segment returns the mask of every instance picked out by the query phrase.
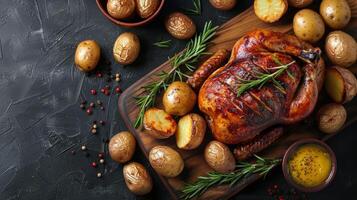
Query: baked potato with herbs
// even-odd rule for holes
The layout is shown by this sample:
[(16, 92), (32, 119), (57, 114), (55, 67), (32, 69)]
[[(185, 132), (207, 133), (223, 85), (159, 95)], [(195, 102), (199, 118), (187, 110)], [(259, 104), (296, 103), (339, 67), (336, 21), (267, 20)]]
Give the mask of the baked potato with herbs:
[(126, 164), (123, 168), (123, 175), (125, 182), (127, 186), (130, 191), (137, 195), (144, 195), (148, 193), (152, 190), (153, 185), (151, 176), (150, 175), (146, 169), (142, 164), (136, 162), (132, 162), (128, 164)]
[(172, 115), (182, 116), (190, 112), (194, 107), (196, 102), (197, 96), (190, 86), (186, 83), (185, 82), (175, 81), (168, 86), (163, 96), (163, 100), (164, 110), (168, 113)]
[(319, 130), (325, 133), (330, 134), (338, 132), (343, 126), (345, 123), (347, 118), (347, 114), (346, 110), (343, 106), (343, 105), (335, 103), (331, 103), (325, 105), (320, 108), (317, 114), (317, 121)]
[(179, 175), (182, 171), (184, 167), (184, 162), (180, 154), (176, 151), (170, 147), (166, 146), (154, 146), (149, 153), (149, 162), (156, 172), (166, 177), (175, 177)]
[(111, 138), (108, 146), (109, 152), (110, 155), (113, 160), (119, 163), (124, 163), (130, 161), (135, 152), (136, 145), (136, 141), (135, 138), (130, 132), (126, 131), (124, 131), (118, 133)]
[(188, 150), (197, 148), (202, 142), (204, 138), (206, 130), (206, 122), (203, 117), (197, 114), (193, 113), (186, 115), (181, 118), (178, 123), (178, 128), (176, 134), (176, 143), (178, 148)]
[(233, 155), (229, 148), (224, 144), (218, 141), (214, 140), (207, 144), (204, 154), (205, 159), (208, 165), (216, 171), (219, 172), (223, 173), (227, 173), (233, 171), (235, 168), (235, 160)]
[(335, 31), (330, 33), (329, 33), (326, 39), (325, 46), (325, 50), (327, 55), (331, 62), (342, 67), (348, 67), (352, 65), (356, 62), (357, 58), (357, 44), (354, 38), (350, 35), (344, 32), (340, 31)]
[(341, 29), (345, 27), (349, 22), (351, 18), (351, 10), (349, 5), (347, 1), (345, 0), (323, 0), (320, 5), (320, 13), (323, 18), (325, 22), (330, 28), (335, 29)]
[(255, 0), (254, 3), (254, 9), (256, 16), (260, 19), (265, 22), (272, 23), (277, 21), (286, 13), (288, 8), (288, 4), (287, 0)]
[(79, 70), (86, 72), (87, 72), (91, 71), (95, 69), (100, 59), (101, 50), (100, 47), (96, 41), (92, 40), (86, 40), (81, 42), (80, 42), (77, 47), (75, 53), (75, 64)]
[(318, 41), (323, 37), (325, 30), (325, 26), (324, 22), (322, 18), (319, 14), (314, 11), (310, 9), (303, 9), (301, 10), (295, 14), (293, 21), (293, 29), (296, 36), (302, 40), (309, 42), (314, 43)]
[(144, 117), (143, 124), (145, 129), (148, 130), (148, 134), (158, 139), (164, 139), (174, 135), (177, 129), (177, 124), (173, 117), (167, 113), (163, 110), (156, 108), (150, 108), (145, 112)]
[(336, 66), (334, 67), (328, 68), (326, 72), (325, 84), (325, 88), (327, 93), (330, 97), (333, 100), (337, 103), (345, 103), (350, 101), (356, 96), (357, 92), (357, 80), (353, 73), (347, 69), (340, 67)]

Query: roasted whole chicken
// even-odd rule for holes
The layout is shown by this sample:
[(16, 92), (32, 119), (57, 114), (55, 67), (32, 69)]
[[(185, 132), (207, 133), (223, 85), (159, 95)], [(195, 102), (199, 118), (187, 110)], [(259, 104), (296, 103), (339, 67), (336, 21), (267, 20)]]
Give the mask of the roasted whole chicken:
[[(206, 116), (209, 125), (214, 136), (217, 140), (227, 144), (238, 144), (234, 151), (235, 156), (239, 160), (245, 159), (269, 146), (283, 134), (283, 129), (281, 125), (295, 123), (307, 117), (313, 110), (318, 98), (320, 79), (319, 75), (323, 70), (319, 63), (321, 50), (291, 35), (265, 30), (258, 30), (249, 33), (236, 42), (233, 48), (229, 60), (229, 52), (225, 50), (219, 50), (197, 69), (188, 82), (194, 89), (199, 90), (198, 102), (199, 108)], [(285, 71), (280, 71), (277, 76), (244, 91), (239, 94), (240, 87), (245, 87), (249, 83), (277, 73), (285, 65)]]

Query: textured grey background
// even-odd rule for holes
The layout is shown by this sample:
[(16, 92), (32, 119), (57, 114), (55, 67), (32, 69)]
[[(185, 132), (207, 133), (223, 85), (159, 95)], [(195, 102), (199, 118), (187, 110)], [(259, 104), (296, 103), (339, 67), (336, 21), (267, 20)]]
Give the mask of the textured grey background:
[[(105, 169), (94, 169), (88, 166), (97, 153), (105, 149), (102, 141), (119, 131), (126, 129), (117, 111), (117, 96), (106, 97), (98, 95), (107, 106), (106, 112), (96, 112), (90, 118), (78, 108), (81, 99), (95, 99), (88, 93), (91, 88), (100, 88), (106, 83), (93, 77), (87, 77), (73, 67), (73, 55), (77, 42), (86, 39), (95, 39), (102, 47), (102, 55), (112, 62), (111, 49), (116, 36), (127, 29), (119, 27), (106, 20), (100, 13), (93, 0), (0, 0), (0, 200), (21, 199), (49, 199), (53, 200), (72, 199), (137, 199), (126, 188), (121, 174), (122, 166), (107, 160), (105, 175), (101, 180), (96, 178), (96, 171)], [(123, 76), (120, 84), (123, 90), (183, 47), (185, 42), (174, 40), (171, 49), (165, 50), (150, 45), (155, 41), (171, 38), (163, 28), (163, 18), (172, 11), (191, 6), (191, 0), (167, 0), (164, 10), (155, 22), (146, 27), (129, 29), (139, 35), (143, 47), (139, 60), (133, 65), (124, 68), (117, 64), (112, 64), (113, 72), (120, 71)], [(351, 198), (357, 196), (356, 146), (357, 140), (356, 126), (348, 129), (328, 142), (336, 153), (338, 160), (338, 172), (335, 181), (324, 191), (308, 195), (308, 199), (332, 199)], [(269, 199), (266, 189), (273, 184), (286, 185), (279, 168), (267, 180), (256, 183), (239, 194), (235, 199)], [(222, 12), (212, 9), (206, 0), (203, 0), (203, 16), (193, 17), (200, 28), (206, 20), (211, 19), (218, 26), (247, 7), (252, 1), (238, 0), (239, 4), (232, 12)], [(169, 199), (168, 194), (151, 171), (155, 181), (154, 191), (150, 195), (138, 199)], [(92, 136), (87, 129), (93, 119), (104, 119), (109, 122), (96, 136)], [(78, 149), (83, 144), (87, 144), (91, 156), (85, 157)], [(149, 166), (139, 149), (133, 159)], [(77, 155), (71, 155), (71, 150), (77, 150)]]

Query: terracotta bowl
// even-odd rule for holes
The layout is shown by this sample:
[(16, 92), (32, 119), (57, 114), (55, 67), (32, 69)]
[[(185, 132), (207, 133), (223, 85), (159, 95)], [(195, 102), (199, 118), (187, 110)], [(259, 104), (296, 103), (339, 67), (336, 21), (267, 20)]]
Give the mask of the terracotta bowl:
[[(321, 190), (328, 186), (331, 183), (335, 176), (337, 168), (336, 156), (335, 155), (331, 148), (325, 143), (319, 140), (315, 139), (305, 139), (298, 141), (291, 145), (287, 150), (284, 156), (282, 164), (282, 167), (285, 179), (287, 180), (287, 182), (297, 189), (303, 192), (316, 192)], [(319, 185), (315, 187), (305, 187), (294, 182), (291, 176), (289, 171), (288, 162), (293, 154), (294, 153), (295, 153), (297, 149), (303, 145), (307, 145), (305, 144), (316, 144), (326, 149), (326, 150), (329, 154), (331, 158), (332, 164), (331, 171), (328, 177), (324, 182)]]
[(96, 3), (99, 9), (104, 16), (112, 22), (120, 26), (129, 27), (136, 27), (145, 25), (152, 21), (158, 14), (161, 10), (162, 9), (165, 2), (165, 0), (161, 0), (160, 4), (158, 8), (155, 12), (154, 14), (153, 14), (149, 17), (145, 19), (142, 19), (138, 17), (133, 18), (135, 19), (129, 20), (119, 20), (114, 18), (108, 14), (106, 7), (107, 3), (107, 0), (96, 0)]

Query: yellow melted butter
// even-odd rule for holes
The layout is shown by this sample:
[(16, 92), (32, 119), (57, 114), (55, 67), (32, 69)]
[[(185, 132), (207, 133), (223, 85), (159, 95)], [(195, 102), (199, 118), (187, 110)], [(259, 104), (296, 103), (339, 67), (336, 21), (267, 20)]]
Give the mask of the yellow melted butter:
[(321, 185), (328, 177), (331, 171), (332, 165), (330, 154), (326, 150), (326, 149), (319, 145), (315, 144), (307, 144), (298, 148), (291, 158), (288, 163), (289, 167), (289, 171), (292, 178), (294, 182), (305, 187), (315, 187)]

